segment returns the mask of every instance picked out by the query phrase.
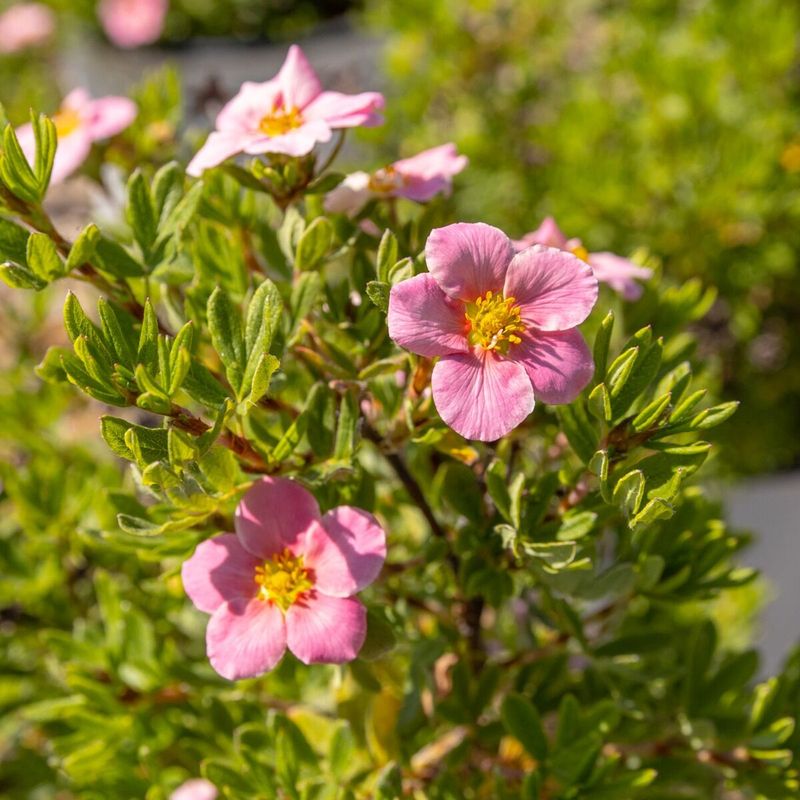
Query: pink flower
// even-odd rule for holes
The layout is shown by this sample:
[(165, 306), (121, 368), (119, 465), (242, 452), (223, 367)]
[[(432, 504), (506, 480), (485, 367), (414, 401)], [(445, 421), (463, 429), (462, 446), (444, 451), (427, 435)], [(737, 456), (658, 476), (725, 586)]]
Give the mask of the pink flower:
[(55, 23), (53, 12), (46, 6), (40, 3), (32, 2), (14, 5), (0, 15), (0, 53), (11, 54), (45, 43), (51, 39), (54, 33)]
[(222, 676), (232, 680), (259, 675), (274, 668), (288, 647), (303, 663), (343, 663), (356, 658), (366, 635), (366, 610), (354, 595), (376, 580), (386, 556), (385, 533), (373, 515), (354, 507), (340, 506), (321, 516), (315, 498), (299, 484), (283, 478), (264, 478), (252, 486), (238, 506), (235, 517), (235, 534), (224, 534), (201, 543), (181, 569), (185, 590), (197, 608), (212, 615), (207, 630), (207, 652), (212, 666)]
[(98, 9), (98, 16), (106, 34), (113, 44), (126, 49), (135, 48), (158, 41), (163, 31), (164, 24), (169, 5), (169, 0), (102, 0)]
[(644, 291), (635, 279), (648, 280), (652, 275), (652, 271), (618, 255), (608, 252), (589, 253), (583, 246), (580, 239), (574, 238), (568, 240), (556, 223), (553, 217), (547, 216), (536, 230), (524, 235), (522, 239), (514, 242), (515, 249), (521, 250), (535, 244), (541, 244), (572, 252), (591, 266), (598, 281), (605, 283), (629, 301), (637, 300)]
[(432, 372), (432, 396), (443, 421), (466, 438), (488, 441), (497, 440), (521, 423), (533, 410), (535, 397), (552, 404), (570, 403), (590, 380), (594, 369), (591, 354), (576, 326), (585, 320), (597, 299), (597, 282), (587, 264), (568, 252), (538, 245), (514, 254), (513, 244), (501, 230), (484, 224), (459, 223), (431, 231), (424, 250), (429, 271), (397, 284), (391, 290), (388, 317), (389, 334), (397, 344), (424, 357), (440, 357)]
[(218, 790), (212, 783), (204, 779), (199, 778), (186, 781), (171, 794), (169, 800), (215, 800), (218, 796)]
[[(52, 118), (56, 126), (58, 141), (51, 180), (51, 184), (59, 183), (79, 168), (89, 155), (93, 143), (117, 134), (129, 126), (138, 114), (136, 104), (126, 97), (110, 96), (93, 100), (85, 89), (80, 88), (72, 91), (64, 100), (60, 109)], [(35, 141), (32, 126), (26, 123), (17, 130), (19, 142), (29, 162), (33, 163), (35, 151)]]
[(424, 203), (440, 193), (449, 195), (452, 189), (452, 178), (466, 167), (468, 160), (464, 155), (458, 155), (455, 144), (449, 143), (422, 152), (409, 158), (398, 161), (373, 173), (357, 172), (348, 175), (342, 183), (328, 194), (325, 201), (325, 207), (328, 212), (356, 215), (371, 198), (402, 197)]
[(216, 120), (216, 129), (190, 163), (187, 172), (195, 176), (237, 154), (252, 154), (277, 153), (297, 157), (306, 155), (312, 151), (316, 143), (329, 141), (334, 129), (377, 125), (383, 120), (377, 113), (384, 105), (383, 95), (373, 92), (350, 95), (323, 90), (317, 75), (299, 47), (292, 45), (280, 70), (274, 78), (263, 83), (245, 82), (235, 97), (221, 110)]

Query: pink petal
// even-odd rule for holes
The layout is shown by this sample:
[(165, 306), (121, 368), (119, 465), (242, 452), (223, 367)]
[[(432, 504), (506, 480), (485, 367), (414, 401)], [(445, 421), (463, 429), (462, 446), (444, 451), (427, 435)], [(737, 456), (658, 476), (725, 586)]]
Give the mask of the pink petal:
[(457, 223), (441, 228), (434, 229), (429, 236), (426, 245), (425, 254), (429, 270), (445, 293), (455, 298), (470, 302), (489, 291), (501, 291), (507, 270), (513, 256), (513, 247), (507, 236), (497, 228), (481, 223)]
[(220, 165), (229, 158), (244, 151), (245, 147), (253, 140), (253, 136), (236, 132), (221, 132), (215, 131), (210, 134), (205, 143), (192, 159), (187, 167), (187, 174), (198, 178), (205, 170)]
[(241, 85), (239, 92), (220, 110), (215, 122), (216, 129), (221, 132), (238, 132), (252, 135), (259, 131), (260, 122), (282, 99), (280, 84), (275, 80), (257, 83), (248, 81)]
[(362, 590), (376, 579), (386, 558), (386, 534), (374, 516), (358, 508), (343, 506), (327, 512), (322, 519), (322, 525), (311, 529), (307, 538), (304, 552), (305, 566), (313, 570), (315, 587), (318, 591), (333, 597), (348, 597)]
[(566, 248), (567, 244), (567, 239), (551, 215), (545, 218), (537, 229), (524, 235), (521, 240), (516, 240), (514, 243), (517, 250), (522, 250), (535, 244), (541, 244), (550, 247), (562, 249)]
[(249, 154), (278, 153), (295, 157), (306, 155), (311, 152), (316, 144), (329, 141), (332, 134), (331, 130), (325, 122), (320, 121), (306, 122), (299, 127), (279, 136), (269, 137), (259, 134), (246, 146), (245, 152)]
[(322, 87), (316, 73), (299, 46), (293, 44), (289, 49), (285, 60), (275, 80), (281, 87), (285, 106), (303, 109), (322, 92)]
[(440, 415), (447, 425), (466, 438), (484, 441), (494, 441), (505, 435), (525, 420), (534, 408), (534, 394), (530, 379), (522, 365), (496, 356), (490, 352), (446, 355), (435, 365), (432, 376), (433, 398)]
[(63, 100), (61, 104), (61, 108), (71, 110), (82, 114), (90, 106), (92, 99), (90, 92), (85, 87), (77, 87), (69, 92)]
[(274, 604), (256, 598), (248, 600), (238, 599), (226, 602), (215, 611), (209, 622), (206, 634), (207, 654), (213, 668), (223, 677), (232, 680), (258, 676), (272, 669), (280, 660), (286, 650), (286, 628), (281, 610)]
[(169, 800), (216, 800), (218, 796), (218, 790), (212, 783), (204, 779), (197, 778), (188, 780), (175, 789), (170, 795)]
[(168, 6), (168, 0), (102, 0), (98, 9), (98, 15), (104, 30), (112, 43), (122, 48), (134, 48), (157, 41), (162, 33)]
[(16, 53), (28, 48), (46, 43), (53, 35), (55, 28), (55, 17), (51, 9), (42, 3), (34, 2), (14, 4), (0, 15), (0, 53)]
[(82, 118), (87, 128), (90, 137), (95, 140), (108, 138), (119, 133), (128, 127), (136, 118), (138, 111), (136, 104), (127, 97), (115, 96), (110, 96), (91, 101), (82, 113)]
[(594, 372), (594, 365), (591, 353), (579, 330), (574, 328), (569, 330), (553, 332), (530, 331), (514, 349), (513, 356), (526, 370), (532, 384), (535, 398), (550, 404), (571, 403), (589, 382)]
[(445, 295), (432, 275), (424, 273), (395, 284), (390, 293), (388, 319), (389, 336), (400, 346), (420, 355), (431, 357), (457, 352), (466, 352), (468, 348), (465, 332), (466, 326), (463, 306)]
[(506, 276), (504, 291), (505, 297), (514, 297), (521, 308), (521, 317), (526, 323), (542, 330), (565, 330), (576, 326), (584, 321), (594, 306), (598, 295), (597, 282), (588, 264), (570, 253), (536, 244), (514, 256)]
[(439, 194), (449, 196), (452, 189), (452, 179), (442, 176), (436, 176), (424, 179), (416, 177), (408, 178), (403, 186), (395, 190), (392, 195), (402, 197), (416, 202), (423, 203), (428, 201)]
[(635, 280), (647, 280), (652, 277), (652, 270), (640, 266), (625, 258), (609, 252), (589, 253), (589, 263), (593, 270), (597, 280), (608, 284), (611, 288), (619, 293), (627, 300), (632, 301), (637, 300), (641, 295), (644, 289)]
[(452, 178), (464, 169), (468, 162), (466, 157), (458, 154), (454, 144), (448, 143), (422, 152), (412, 157), (395, 162), (392, 167), (405, 179), (405, 185), (397, 191), (398, 195), (419, 202), (426, 202), (439, 193), (449, 194), (452, 187)]
[(296, 555), (302, 552), (303, 535), (320, 517), (319, 507), (313, 495), (298, 483), (285, 478), (263, 477), (249, 489), (240, 502), (235, 513), (235, 529), (241, 543), (249, 551), (260, 558), (269, 558), (287, 548)]
[(54, 185), (61, 182), (77, 170), (87, 159), (91, 151), (92, 141), (83, 127), (79, 127), (70, 134), (59, 139), (57, 144), (50, 184)]
[(329, 213), (345, 213), (351, 216), (355, 216), (374, 195), (369, 187), (370, 175), (362, 170), (348, 175), (340, 184), (327, 194), (324, 203), (325, 210)]
[(295, 656), (305, 664), (320, 663), (344, 663), (355, 659), (363, 644), (366, 634), (366, 608), (353, 597), (343, 598), (330, 597), (320, 592), (314, 592), (291, 606), (286, 613), (286, 623), (288, 647)]
[(327, 123), (329, 127), (335, 129), (362, 126), (371, 127), (379, 124), (383, 121), (379, 111), (384, 105), (384, 98), (380, 93), (372, 92), (367, 92), (351, 95), (338, 92), (327, 91), (322, 93), (303, 110), (303, 118), (309, 121), (321, 120)]
[(262, 561), (246, 551), (234, 534), (223, 534), (200, 543), (191, 557), (183, 563), (181, 573), (185, 591), (194, 604), (198, 609), (207, 613), (212, 613), (226, 601), (238, 598), (248, 599), (256, 594), (255, 569)]

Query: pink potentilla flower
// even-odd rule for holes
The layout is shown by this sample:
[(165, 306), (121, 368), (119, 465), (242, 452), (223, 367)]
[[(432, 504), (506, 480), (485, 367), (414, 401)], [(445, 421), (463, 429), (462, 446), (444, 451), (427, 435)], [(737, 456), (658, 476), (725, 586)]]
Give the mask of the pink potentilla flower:
[(454, 144), (448, 143), (422, 152), (409, 158), (398, 161), (373, 173), (357, 172), (348, 175), (342, 183), (328, 194), (325, 201), (325, 207), (328, 212), (357, 214), (371, 198), (402, 197), (419, 202), (426, 202), (441, 193), (447, 195), (451, 192), (453, 177), (462, 171), (468, 163), (466, 156), (459, 155)]
[(245, 82), (235, 97), (221, 110), (216, 120), (216, 129), (190, 163), (187, 172), (195, 176), (237, 154), (252, 154), (276, 153), (297, 157), (309, 154), (316, 144), (329, 141), (333, 130), (361, 126), (375, 126), (383, 120), (377, 112), (383, 107), (384, 99), (380, 93), (370, 92), (352, 95), (323, 90), (317, 75), (299, 47), (292, 44), (282, 67), (275, 78), (263, 83)]
[(485, 224), (459, 223), (431, 231), (425, 252), (429, 272), (399, 283), (391, 289), (388, 318), (389, 334), (397, 344), (424, 357), (440, 357), (432, 372), (433, 399), (444, 422), (466, 438), (488, 441), (499, 439), (521, 423), (533, 411), (535, 397), (552, 404), (570, 403), (591, 379), (594, 367), (591, 355), (577, 326), (585, 320), (597, 299), (597, 282), (588, 265), (574, 255), (558, 249), (537, 245), (515, 254), (512, 242), (501, 230)]
[(579, 238), (567, 239), (552, 217), (547, 216), (542, 222), (538, 229), (527, 234), (521, 239), (514, 242), (515, 249), (520, 250), (538, 244), (570, 251), (591, 265), (597, 280), (605, 283), (629, 301), (637, 300), (644, 291), (637, 280), (648, 280), (652, 275), (652, 270), (638, 265), (627, 259), (609, 252), (588, 252)]
[[(57, 130), (58, 140), (51, 180), (51, 185), (60, 182), (78, 169), (88, 156), (94, 142), (116, 135), (132, 123), (137, 113), (136, 104), (127, 97), (110, 96), (93, 100), (85, 89), (79, 88), (72, 91), (64, 100), (60, 109), (52, 118)], [(32, 126), (27, 124), (17, 129), (17, 136), (28, 161), (32, 164), (35, 152), (35, 141)]]
[(139, 47), (157, 41), (163, 32), (164, 24), (169, 5), (169, 0), (101, 0), (98, 9), (98, 17), (106, 34), (113, 44), (126, 49)]
[(19, 52), (29, 48), (44, 44), (52, 38), (55, 28), (55, 19), (51, 9), (40, 3), (33, 2), (14, 5), (0, 15), (0, 53), (10, 54)]
[(169, 800), (215, 800), (218, 796), (218, 790), (212, 783), (205, 779), (197, 778), (186, 781), (171, 794)]
[(343, 663), (356, 658), (366, 635), (366, 611), (354, 595), (376, 580), (386, 556), (386, 535), (374, 516), (355, 507), (341, 506), (321, 515), (314, 496), (296, 482), (281, 478), (264, 478), (253, 485), (238, 506), (235, 517), (235, 534), (223, 534), (200, 544), (191, 558), (183, 564), (182, 574), (185, 590), (197, 608), (212, 615), (207, 631), (207, 652), (212, 666), (222, 676), (232, 680), (260, 675), (274, 668), (288, 647), (303, 663)]

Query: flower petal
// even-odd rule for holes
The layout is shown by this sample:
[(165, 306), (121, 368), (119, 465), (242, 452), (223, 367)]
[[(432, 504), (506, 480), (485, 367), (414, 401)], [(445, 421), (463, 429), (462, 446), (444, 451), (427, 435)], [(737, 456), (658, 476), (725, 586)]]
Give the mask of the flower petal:
[(394, 285), (390, 294), (388, 316), (389, 335), (398, 345), (417, 354), (430, 357), (457, 352), (466, 352), (468, 348), (465, 332), (465, 320), (463, 307), (448, 297), (441, 289), (432, 275), (424, 273)]
[(506, 297), (514, 297), (521, 308), (521, 317), (525, 323), (541, 330), (567, 330), (583, 322), (594, 306), (598, 295), (597, 282), (588, 264), (570, 253), (541, 245), (536, 245), (516, 254), (509, 266), (505, 281), (504, 293)]
[(236, 533), (241, 543), (247, 550), (260, 558), (268, 558), (288, 547), (292, 553), (299, 554), (305, 531), (320, 519), (319, 507), (313, 495), (298, 483), (285, 478), (265, 477), (253, 484), (244, 496), (237, 507), (234, 520)]
[(614, 290), (621, 294), (626, 300), (633, 301), (638, 299), (643, 291), (642, 286), (636, 282), (636, 279), (647, 280), (652, 276), (652, 270), (640, 266), (629, 260), (610, 252), (589, 253), (589, 263), (598, 281), (606, 283)]
[(493, 441), (502, 437), (522, 422), (534, 409), (534, 392), (527, 374), (523, 366), (510, 360), (499, 358), (490, 352), (446, 355), (435, 365), (432, 376), (433, 398), (440, 415), (447, 425), (466, 438), (484, 441)]
[(95, 140), (106, 139), (119, 133), (131, 125), (137, 116), (138, 110), (136, 103), (126, 97), (116, 96), (108, 96), (90, 102), (84, 109), (81, 115), (90, 137)]
[(426, 242), (425, 255), (429, 270), (445, 293), (452, 297), (470, 302), (489, 291), (501, 291), (509, 264), (513, 256), (513, 247), (508, 237), (497, 228), (481, 223), (457, 223), (441, 228), (433, 229)]
[(187, 167), (187, 174), (198, 178), (205, 170), (220, 165), (229, 158), (244, 151), (245, 147), (253, 140), (254, 136), (236, 131), (227, 131), (223, 132), (213, 131), (208, 137), (205, 143), (195, 155)]
[(330, 140), (332, 133), (327, 124), (321, 121), (306, 123), (299, 127), (279, 136), (267, 137), (262, 134), (253, 138), (245, 148), (245, 152), (249, 154), (278, 153), (295, 157), (306, 155), (311, 152), (317, 143), (323, 143)]
[(213, 668), (223, 677), (232, 680), (258, 676), (272, 669), (280, 660), (286, 650), (286, 629), (283, 614), (277, 605), (255, 598), (250, 600), (238, 599), (226, 602), (215, 611), (209, 622), (206, 634), (207, 654)]
[(362, 509), (342, 505), (323, 515), (321, 526), (314, 526), (307, 535), (304, 553), (304, 565), (314, 571), (315, 588), (324, 594), (334, 597), (348, 597), (362, 590), (376, 579), (386, 558), (386, 534), (375, 517)]
[(370, 176), (367, 172), (360, 171), (348, 174), (341, 183), (327, 194), (324, 203), (325, 211), (329, 213), (345, 213), (351, 216), (355, 216), (374, 195), (373, 191), (369, 188)]
[(212, 613), (225, 602), (237, 598), (249, 598), (256, 594), (257, 587), (254, 580), (256, 566), (260, 564), (260, 560), (245, 549), (234, 534), (223, 534), (200, 543), (191, 557), (183, 563), (181, 573), (185, 591), (194, 604), (198, 609), (207, 613)]
[(286, 613), (287, 640), (289, 649), (304, 664), (321, 663), (344, 663), (355, 659), (363, 644), (366, 634), (366, 608), (356, 599), (351, 597), (343, 598), (330, 597), (320, 592), (314, 592), (291, 606)]
[(217, 800), (218, 796), (218, 789), (210, 782), (201, 778), (196, 778), (188, 780), (175, 789), (169, 796), (169, 800)]
[(275, 80), (279, 84), (282, 91), (285, 106), (303, 109), (322, 92), (322, 86), (316, 73), (300, 47), (293, 44), (289, 49), (285, 60)]
[(519, 251), (536, 244), (541, 244), (550, 247), (562, 249), (567, 248), (567, 239), (551, 215), (545, 218), (537, 229), (526, 234), (521, 239), (514, 242), (515, 248)]
[(468, 160), (465, 156), (458, 154), (454, 144), (449, 143), (423, 151), (412, 157), (395, 162), (392, 166), (404, 179), (404, 185), (396, 191), (397, 195), (419, 202), (426, 202), (439, 193), (449, 194), (452, 187), (452, 178), (466, 167)]
[(378, 92), (365, 92), (353, 95), (330, 91), (323, 92), (304, 109), (303, 116), (307, 121), (321, 120), (327, 123), (331, 128), (336, 129), (362, 126), (371, 127), (381, 124), (383, 119), (379, 112), (384, 106), (384, 97)]
[(581, 333), (576, 327), (569, 330), (553, 332), (531, 331), (514, 350), (514, 359), (524, 366), (531, 381), (536, 399), (551, 404), (560, 404), (572, 402), (593, 377), (594, 365), (592, 355)]
[(218, 114), (215, 123), (215, 127), (218, 131), (227, 132), (246, 132), (252, 134), (258, 131), (260, 123), (264, 116), (269, 113), (281, 98), (281, 88), (275, 79), (264, 82), (245, 81), (240, 88), (238, 93), (229, 101), (223, 107)]

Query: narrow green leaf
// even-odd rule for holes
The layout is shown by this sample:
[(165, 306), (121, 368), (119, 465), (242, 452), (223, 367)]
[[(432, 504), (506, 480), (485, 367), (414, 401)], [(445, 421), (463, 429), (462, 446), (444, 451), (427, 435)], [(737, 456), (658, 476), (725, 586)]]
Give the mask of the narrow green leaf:
[(507, 731), (518, 740), (529, 754), (538, 760), (544, 760), (548, 753), (548, 745), (539, 714), (531, 702), (525, 697), (517, 693), (511, 693), (504, 699), (501, 708), (501, 718)]
[(376, 273), (379, 282), (387, 283), (390, 270), (397, 262), (398, 258), (398, 242), (392, 230), (386, 229), (382, 237), (378, 248), (376, 260)]
[(295, 265), (300, 270), (309, 270), (318, 266), (329, 252), (332, 244), (334, 232), (331, 222), (325, 217), (316, 217), (304, 231), (298, 241), (295, 259)]

